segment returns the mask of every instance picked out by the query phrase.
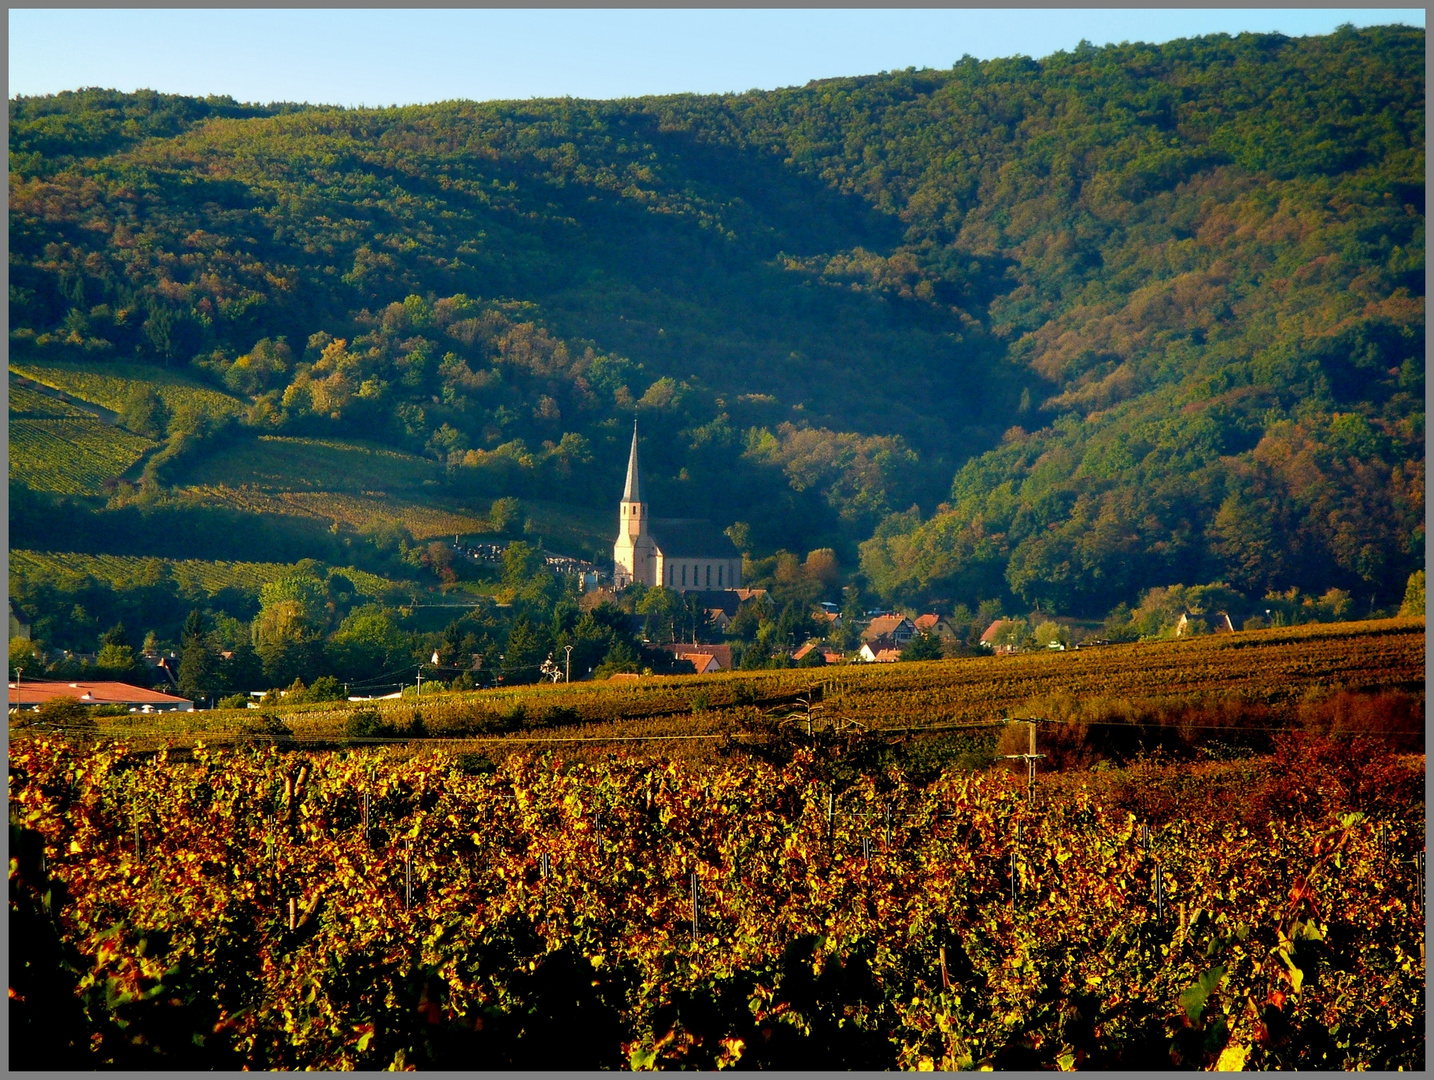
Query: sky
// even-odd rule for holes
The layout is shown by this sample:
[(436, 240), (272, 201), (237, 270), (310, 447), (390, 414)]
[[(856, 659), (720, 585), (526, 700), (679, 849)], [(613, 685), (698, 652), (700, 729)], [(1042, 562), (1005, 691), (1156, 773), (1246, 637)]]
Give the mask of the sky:
[(813, 79), (865, 74), (911, 67), (947, 68), (967, 53), (981, 60), (1020, 54), (1040, 58), (1087, 41), (1097, 45), (1133, 40), (1154, 43), (1209, 33), (1278, 32), (1291, 36), (1329, 33), (1344, 22), (1362, 26), (1395, 23), (1424, 27), (1424, 9), (495, 9), (11, 9), (9, 13), (9, 96), (38, 95), (87, 86), (196, 95), (221, 94), (246, 102), (292, 101), (352, 106), (426, 103), (451, 99), (500, 100), (569, 96), (601, 99), (686, 92), (718, 93), (801, 85)]

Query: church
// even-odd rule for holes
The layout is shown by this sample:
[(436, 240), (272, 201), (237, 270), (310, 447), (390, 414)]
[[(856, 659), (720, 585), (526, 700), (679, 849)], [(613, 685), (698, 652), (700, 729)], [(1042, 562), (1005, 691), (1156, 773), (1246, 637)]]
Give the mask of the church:
[(732, 590), (741, 587), (742, 557), (730, 539), (705, 519), (652, 519), (641, 495), (638, 455), (638, 435), (635, 421), (625, 487), (620, 505), (619, 535), (614, 546), (614, 584), (618, 589), (637, 582), (649, 586), (663, 585), (679, 592), (698, 590)]

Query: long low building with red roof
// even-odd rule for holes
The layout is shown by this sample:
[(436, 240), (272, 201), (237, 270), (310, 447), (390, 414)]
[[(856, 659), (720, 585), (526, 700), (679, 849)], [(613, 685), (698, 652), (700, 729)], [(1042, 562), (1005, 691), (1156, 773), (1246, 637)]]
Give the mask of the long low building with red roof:
[(85, 705), (122, 705), (134, 711), (149, 712), (174, 711), (193, 711), (194, 703), (188, 699), (119, 682), (103, 681), (52, 682), (23, 680), (18, 684), (13, 681), (9, 682), (9, 708), (34, 708), (53, 700), (66, 697), (74, 699)]

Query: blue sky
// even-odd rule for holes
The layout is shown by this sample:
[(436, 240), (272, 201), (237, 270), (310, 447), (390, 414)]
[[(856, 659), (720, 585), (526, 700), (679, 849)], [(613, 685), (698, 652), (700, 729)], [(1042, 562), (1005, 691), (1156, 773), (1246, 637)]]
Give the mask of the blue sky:
[(1042, 57), (1089, 40), (1097, 45), (1123, 41), (1153, 42), (1215, 32), (1276, 31), (1292, 36), (1328, 33), (1341, 23), (1425, 25), (1424, 9), (679, 9), (151, 10), (10, 9), (9, 16), (9, 95), (35, 95), (88, 86), (189, 94), (227, 94), (241, 101), (303, 101), (351, 106), (419, 103), (459, 98), (485, 100), (559, 96), (605, 98), (683, 92), (711, 93), (799, 85), (813, 79), (918, 67), (948, 67), (966, 53), (982, 59), (1020, 54)]

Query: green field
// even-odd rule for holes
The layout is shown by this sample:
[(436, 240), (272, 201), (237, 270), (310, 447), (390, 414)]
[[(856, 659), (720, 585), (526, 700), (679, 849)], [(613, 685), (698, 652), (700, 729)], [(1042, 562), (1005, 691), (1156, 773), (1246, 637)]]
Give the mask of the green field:
[(201, 384), (185, 376), (153, 366), (120, 362), (105, 362), (86, 364), (26, 360), (11, 362), (10, 369), (38, 382), (117, 412), (122, 410), (126, 396), (137, 383), (151, 386), (171, 411), (188, 406), (200, 408), (211, 415), (219, 416), (242, 412), (246, 406), (239, 399)]
[(209, 487), (239, 488), (248, 485), (273, 492), (324, 492), (335, 488), (349, 493), (410, 490), (438, 484), (437, 463), (387, 448), (347, 441), (262, 435), (249, 444), (231, 447), (193, 463), (184, 477), (188, 484)]
[[(33, 489), (71, 495), (97, 495), (105, 482), (119, 476), (135, 464), (152, 445), (148, 440), (76, 411), (77, 415), (49, 418), (11, 417), (9, 436), (9, 474), (11, 481), (25, 484)], [(63, 403), (53, 402), (56, 407), (64, 408)]]
[[(292, 571), (291, 564), (161, 559), (125, 556), (12, 550), (9, 554), (10, 592), (14, 593), (19, 585), (34, 581), (64, 582), (89, 577), (106, 582), (116, 589), (134, 588), (153, 581), (157, 573), (170, 572), (184, 593), (213, 595), (228, 587), (256, 593), (263, 585)], [(350, 579), (362, 595), (378, 596), (398, 583), (358, 569), (342, 568), (340, 572)]]

